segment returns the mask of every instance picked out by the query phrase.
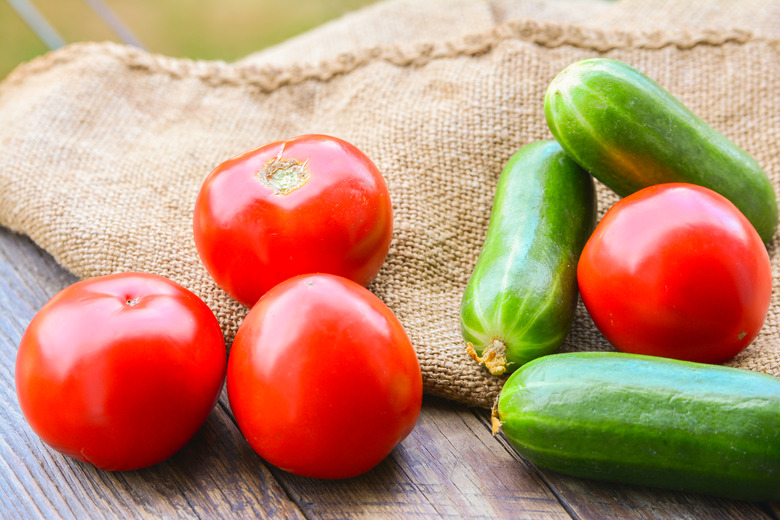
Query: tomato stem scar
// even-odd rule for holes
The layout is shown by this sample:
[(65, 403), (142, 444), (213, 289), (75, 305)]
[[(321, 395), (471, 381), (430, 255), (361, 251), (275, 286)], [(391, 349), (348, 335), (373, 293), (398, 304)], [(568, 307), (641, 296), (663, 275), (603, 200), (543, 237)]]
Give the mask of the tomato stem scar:
[(282, 156), (284, 149), (283, 145), (276, 157), (267, 163), (257, 174), (258, 180), (264, 185), (272, 190), (276, 195), (286, 195), (303, 185), (310, 177), (306, 167), (309, 160), (307, 160), (302, 163), (294, 159), (282, 160)]

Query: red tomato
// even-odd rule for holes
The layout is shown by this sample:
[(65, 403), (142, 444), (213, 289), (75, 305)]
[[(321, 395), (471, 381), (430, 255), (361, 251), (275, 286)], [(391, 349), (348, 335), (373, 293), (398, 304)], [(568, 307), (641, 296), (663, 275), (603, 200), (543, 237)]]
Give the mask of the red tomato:
[(171, 456), (187, 442), (206, 419), (217, 400), (225, 378), (227, 354), (220, 327), (210, 309), (190, 291), (165, 278), (151, 274), (126, 273), (87, 279), (65, 288), (44, 305), (31, 321), (21, 340), (17, 356), (15, 376), (18, 399), (25, 417), (34, 431), (47, 444), (59, 452), (107, 470), (129, 470), (150, 466)]
[(392, 235), (392, 208), (387, 188), (381, 174), (367, 156), (350, 144), (337, 138), (320, 135), (306, 135), (285, 141), (268, 144), (222, 163), (206, 178), (196, 201), (194, 215), (194, 237), (197, 250), (203, 263), (214, 280), (227, 292), (244, 305), (252, 306), (262, 294), (281, 281), (299, 274), (322, 272), (336, 274), (366, 285), (376, 276), (387, 255)]
[(401, 325), (390, 310), (370, 291), (347, 279), (326, 274), (296, 276), (275, 287), (259, 300), (243, 321), (232, 345), (228, 364), (227, 387), (229, 402), (240, 429), (254, 450), (267, 461), (291, 473), (318, 478), (347, 478), (364, 473), (379, 463), (412, 431), (421, 409), (422, 378), (416, 355)]
[(578, 282), (583, 301), (596, 325), (613, 346), (622, 351), (710, 363), (721, 363), (731, 358), (749, 345), (760, 331), (769, 308), (772, 279), (769, 257), (760, 237), (748, 221), (730, 201), (709, 189), (688, 184), (675, 183), (651, 186), (622, 199), (608, 211), (585, 246), (578, 265)]

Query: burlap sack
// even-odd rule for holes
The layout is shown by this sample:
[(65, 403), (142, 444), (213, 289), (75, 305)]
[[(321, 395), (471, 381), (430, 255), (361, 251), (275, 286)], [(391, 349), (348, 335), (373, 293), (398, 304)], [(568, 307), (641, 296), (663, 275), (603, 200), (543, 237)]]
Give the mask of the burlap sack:
[[(780, 43), (776, 40), (780, 9), (777, 2), (678, 3), (637, 0), (621, 2), (387, 1), (233, 64), (173, 59), (114, 44), (75, 44), (19, 67), (0, 86), (0, 224), (28, 235), (80, 278), (129, 270), (156, 272), (180, 282), (200, 295), (214, 310), (230, 341), (246, 311), (213, 284), (195, 253), (191, 229), (192, 207), (202, 180), (212, 168), (229, 157), (270, 141), (306, 133), (326, 133), (351, 141), (371, 157), (386, 177), (395, 213), (395, 236), (385, 265), (371, 287), (397, 314), (415, 345), (423, 371), (425, 391), (471, 405), (489, 407), (503, 383), (466, 357), (458, 325), (459, 300), (482, 245), (497, 177), (509, 156), (529, 141), (551, 138), (543, 118), (542, 101), (547, 84), (563, 67), (579, 59), (600, 55), (623, 60), (648, 73), (724, 134), (755, 156), (780, 190)], [(780, 302), (776, 289), (765, 327), (756, 342), (729, 364), (780, 376)], [(610, 349), (581, 306), (562, 351)], [(600, 185), (599, 207), (601, 214), (618, 198)], [(777, 288), (780, 263), (775, 240), (769, 246)]]

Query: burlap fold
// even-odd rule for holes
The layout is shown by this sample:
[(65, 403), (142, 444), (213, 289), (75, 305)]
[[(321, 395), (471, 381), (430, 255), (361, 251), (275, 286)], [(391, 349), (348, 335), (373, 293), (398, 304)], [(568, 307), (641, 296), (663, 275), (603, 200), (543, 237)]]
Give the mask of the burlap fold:
[[(211, 281), (193, 249), (191, 225), (193, 203), (205, 175), (224, 159), (264, 143), (306, 133), (332, 134), (355, 144), (375, 161), (387, 180), (395, 215), (394, 239), (385, 265), (370, 288), (392, 308), (404, 325), (419, 355), (426, 392), (488, 408), (503, 384), (466, 356), (458, 324), (460, 297), (482, 246), (497, 177), (510, 155), (527, 142), (551, 138), (542, 112), (544, 89), (557, 72), (576, 60), (604, 55), (630, 63), (657, 80), (713, 126), (754, 155), (780, 190), (780, 48), (766, 19), (780, 18), (776, 2), (749, 2), (762, 7), (764, 16), (752, 31), (749, 17), (735, 18), (736, 2), (726, 2), (708, 18), (690, 15), (699, 27), (682, 26), (683, 14), (666, 24), (650, 16), (615, 30), (600, 28), (586, 14), (568, 9), (575, 3), (609, 21), (632, 19), (619, 7), (599, 2), (558, 2), (559, 18), (577, 23), (557, 23), (548, 6), (541, 17), (507, 20), (513, 13), (532, 14), (530, 2), (430, 2), (425, 9), (428, 31), (402, 41), (369, 26), (407, 17), (416, 2), (390, 1), (233, 64), (174, 59), (111, 43), (75, 44), (19, 67), (0, 86), (0, 224), (28, 235), (80, 278), (129, 270), (155, 272), (174, 279), (197, 293), (212, 307), (230, 341), (246, 311)], [(780, 303), (776, 289), (765, 327), (754, 344), (728, 364), (780, 376)], [(610, 349), (579, 304), (575, 323), (561, 351)], [(353, 24), (366, 28), (362, 46), (333, 39)], [(479, 32), (469, 32), (465, 24), (441, 26), (464, 17), (452, 9), (468, 11)], [(602, 214), (618, 197), (599, 185), (599, 209)], [(769, 246), (776, 288), (780, 264), (775, 239)], [(319, 41), (327, 46), (307, 56), (303, 50)], [(669, 1), (666, 12), (687, 12)]]

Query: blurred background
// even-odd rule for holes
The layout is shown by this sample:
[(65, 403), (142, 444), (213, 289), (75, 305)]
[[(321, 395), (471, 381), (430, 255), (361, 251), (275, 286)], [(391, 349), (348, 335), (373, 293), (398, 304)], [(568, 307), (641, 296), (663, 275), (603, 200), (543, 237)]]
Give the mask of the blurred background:
[[(0, 80), (18, 65), (48, 51), (50, 46), (79, 41), (124, 41), (135, 38), (145, 49), (170, 56), (230, 61), (277, 43), (372, 3), (377, 0), (4, 0), (0, 0)], [(31, 25), (49, 42), (44, 42)]]

